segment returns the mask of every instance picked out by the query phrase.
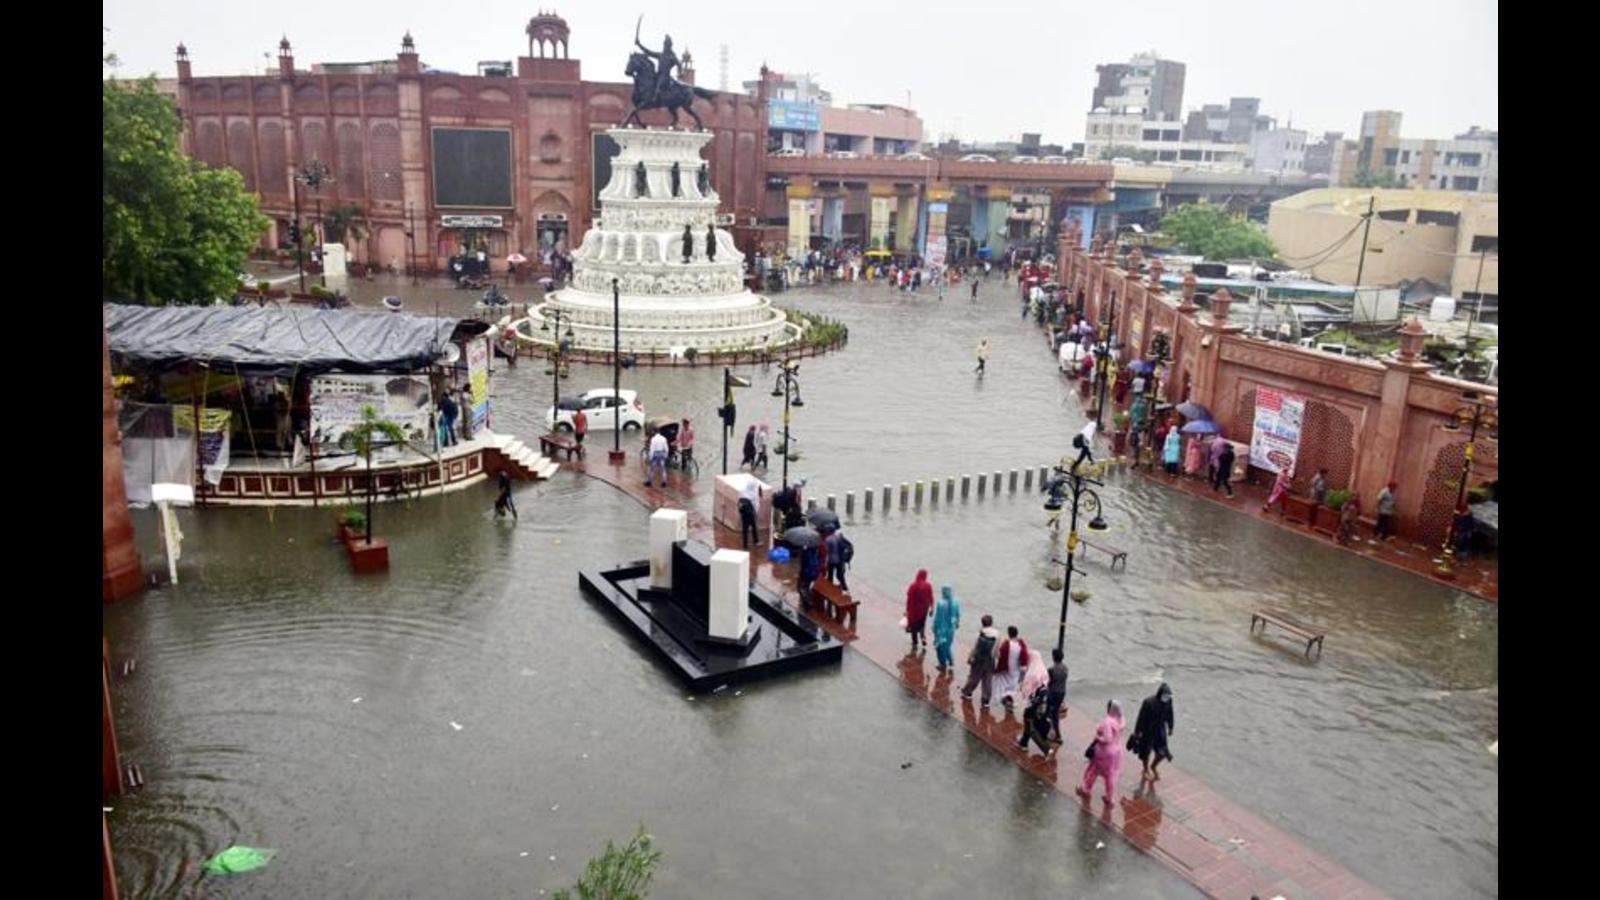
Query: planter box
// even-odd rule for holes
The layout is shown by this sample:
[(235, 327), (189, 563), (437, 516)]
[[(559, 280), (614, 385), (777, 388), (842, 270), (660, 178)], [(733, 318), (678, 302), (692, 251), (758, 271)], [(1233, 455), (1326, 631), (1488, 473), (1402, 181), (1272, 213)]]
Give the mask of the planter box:
[(1331, 509), (1325, 505), (1317, 504), (1312, 511), (1312, 527), (1317, 531), (1331, 536), (1337, 534), (1340, 516), (1338, 510)]
[(1122, 431), (1118, 431), (1113, 433), (1112, 437), (1113, 451), (1115, 455), (1120, 456), (1126, 454), (1127, 444), (1127, 433)]
[(357, 573), (365, 573), (386, 571), (389, 565), (387, 541), (375, 537), (370, 544), (361, 537), (346, 544), (351, 557), (352, 566)]
[(1284, 497), (1284, 515), (1287, 520), (1311, 526), (1315, 513), (1316, 505), (1309, 497), (1298, 497), (1291, 494)]

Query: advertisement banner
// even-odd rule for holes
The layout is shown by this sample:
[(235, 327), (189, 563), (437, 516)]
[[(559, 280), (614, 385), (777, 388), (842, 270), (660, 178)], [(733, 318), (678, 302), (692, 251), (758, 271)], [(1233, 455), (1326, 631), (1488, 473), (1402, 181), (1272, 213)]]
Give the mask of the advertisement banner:
[(768, 104), (769, 108), (769, 128), (776, 129), (816, 132), (821, 130), (820, 109), (818, 104), (792, 101), (770, 100)]
[[(214, 487), (220, 484), (222, 473), (230, 463), (231, 437), (231, 412), (224, 409), (202, 407), (198, 440), (199, 462), (206, 481)], [(174, 406), (173, 417), (176, 428), (182, 431), (192, 431), (194, 424), (194, 411), (192, 406)]]
[[(310, 384), (312, 443), (323, 453), (355, 450), (351, 429), (363, 422), (363, 408), (372, 407), (379, 416), (400, 426), (412, 443), (431, 448), (434, 439), (430, 433), (431, 393), (427, 380), (421, 376), (331, 374), (314, 377)], [(375, 451), (374, 458), (397, 459), (403, 448), (391, 447)]]
[(878, 249), (886, 249), (893, 201), (892, 197), (871, 197), (870, 227), (869, 236), (869, 248)]
[(1292, 467), (1297, 455), (1304, 414), (1305, 398), (1287, 394), (1274, 388), (1258, 387), (1256, 391), (1255, 415), (1250, 446), (1250, 464), (1276, 473), (1285, 467)]
[(947, 253), (947, 242), (945, 237), (941, 235), (930, 235), (926, 243), (926, 264), (931, 267), (939, 267), (945, 264)]
[(806, 199), (790, 199), (788, 218), (788, 255), (793, 259), (809, 250), (810, 221), (810, 201)]
[(1131, 360), (1141, 358), (1143, 354), (1142, 340), (1143, 336), (1144, 319), (1142, 311), (1131, 318), (1127, 348), (1127, 357)]
[(1091, 248), (1094, 232), (1095, 216), (1096, 208), (1088, 205), (1073, 205), (1067, 207), (1062, 222), (1064, 230), (1075, 224), (1081, 228), (1081, 249), (1086, 250)]
[(472, 412), (471, 427), (474, 434), (487, 423), (489, 411), (488, 378), (489, 354), (489, 346), (487, 338), (476, 338), (467, 343), (468, 376), (472, 399)]

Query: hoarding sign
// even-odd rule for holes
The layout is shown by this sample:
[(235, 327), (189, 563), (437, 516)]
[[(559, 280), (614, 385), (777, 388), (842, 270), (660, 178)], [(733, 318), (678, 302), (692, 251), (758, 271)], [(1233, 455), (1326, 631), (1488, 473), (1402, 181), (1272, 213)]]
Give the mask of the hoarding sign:
[(820, 109), (817, 104), (792, 101), (773, 100), (768, 102), (769, 112), (769, 128), (810, 132), (817, 132), (821, 130)]
[(1276, 473), (1285, 468), (1292, 468), (1297, 455), (1304, 414), (1305, 398), (1287, 394), (1274, 388), (1258, 387), (1256, 391), (1255, 415), (1250, 446), (1250, 464)]

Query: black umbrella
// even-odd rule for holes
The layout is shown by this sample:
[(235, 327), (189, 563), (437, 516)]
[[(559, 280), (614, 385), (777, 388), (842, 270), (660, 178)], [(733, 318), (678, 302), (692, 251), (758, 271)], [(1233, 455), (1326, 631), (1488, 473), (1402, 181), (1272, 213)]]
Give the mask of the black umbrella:
[(1211, 412), (1201, 405), (1188, 400), (1176, 406), (1176, 411), (1190, 420), (1210, 420), (1214, 418)]
[(822, 541), (822, 537), (816, 529), (808, 526), (798, 526), (786, 530), (783, 534), (783, 542), (798, 548), (817, 547)]
[(840, 526), (840, 519), (834, 510), (824, 507), (818, 507), (813, 509), (806, 514), (806, 521), (813, 527), (821, 531), (828, 531), (837, 530)]

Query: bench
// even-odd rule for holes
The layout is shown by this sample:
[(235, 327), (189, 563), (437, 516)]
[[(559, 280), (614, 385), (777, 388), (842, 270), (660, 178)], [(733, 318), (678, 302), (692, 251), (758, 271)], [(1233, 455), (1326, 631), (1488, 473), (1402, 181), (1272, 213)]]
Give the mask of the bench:
[(1268, 624), (1277, 626), (1295, 637), (1306, 641), (1306, 656), (1310, 655), (1312, 644), (1316, 645), (1317, 653), (1320, 660), (1325, 633), (1296, 621), (1280, 613), (1262, 610), (1252, 612), (1251, 631), (1252, 635), (1259, 624), (1263, 633)]
[(542, 454), (553, 458), (556, 452), (564, 452), (566, 460), (570, 461), (575, 453), (580, 459), (585, 457), (585, 447), (569, 437), (554, 433), (549, 433), (539, 437)]
[(1125, 572), (1126, 566), (1127, 551), (1117, 549), (1104, 544), (1097, 544), (1085, 539), (1080, 539), (1080, 543), (1086, 548), (1092, 548), (1107, 554), (1111, 557), (1111, 568), (1114, 572), (1119, 562)]
[(824, 610), (839, 624), (853, 630), (855, 626), (858, 603), (848, 592), (843, 590), (825, 578), (818, 578), (812, 585), (813, 594), (822, 601)]

